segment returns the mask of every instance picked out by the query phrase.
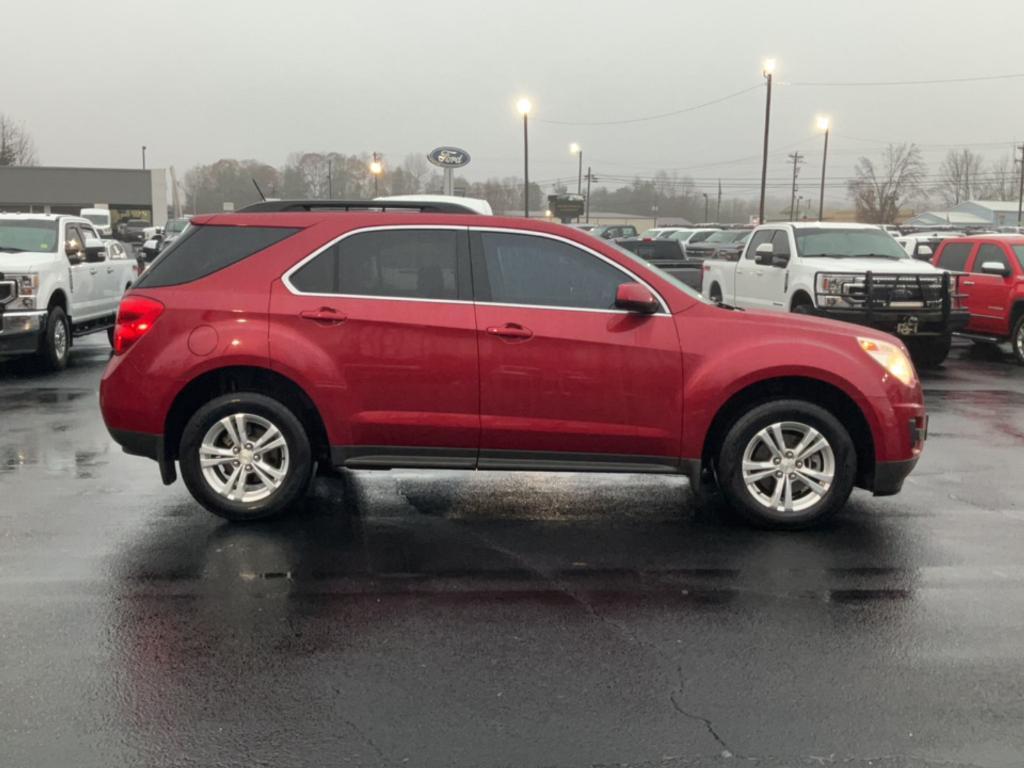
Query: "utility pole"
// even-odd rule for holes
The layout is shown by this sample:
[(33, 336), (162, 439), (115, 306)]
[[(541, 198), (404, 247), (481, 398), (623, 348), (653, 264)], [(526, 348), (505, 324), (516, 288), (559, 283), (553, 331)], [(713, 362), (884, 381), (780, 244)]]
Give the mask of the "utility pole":
[(592, 176), (591, 167), (587, 166), (587, 173), (586, 177), (587, 181), (586, 207), (585, 208), (585, 222), (589, 223), (591, 188)]
[(789, 154), (788, 157), (793, 163), (792, 185), (791, 192), (790, 221), (794, 220), (795, 216), (796, 195), (797, 187), (797, 181), (799, 170), (799, 164), (803, 162), (803, 155), (798, 151)]
[(721, 217), (720, 212), (721, 208), (722, 192), (721, 180), (719, 178), (718, 183), (717, 197), (716, 208), (716, 223), (721, 223)]
[(1018, 212), (1017, 223), (1018, 227), (1024, 225), (1024, 197), (1024, 143), (1020, 147), (1021, 155), (1020, 166), (1020, 184), (1019, 189)]

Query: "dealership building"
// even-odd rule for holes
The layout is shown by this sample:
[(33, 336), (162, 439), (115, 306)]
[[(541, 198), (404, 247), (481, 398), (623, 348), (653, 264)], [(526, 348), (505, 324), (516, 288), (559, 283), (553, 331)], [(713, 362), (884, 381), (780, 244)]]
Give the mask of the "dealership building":
[(0, 166), (0, 212), (24, 212), (78, 214), (82, 208), (105, 207), (111, 210), (113, 224), (124, 218), (144, 218), (159, 226), (166, 224), (167, 213), (166, 173), (164, 169), (126, 169), (28, 166)]

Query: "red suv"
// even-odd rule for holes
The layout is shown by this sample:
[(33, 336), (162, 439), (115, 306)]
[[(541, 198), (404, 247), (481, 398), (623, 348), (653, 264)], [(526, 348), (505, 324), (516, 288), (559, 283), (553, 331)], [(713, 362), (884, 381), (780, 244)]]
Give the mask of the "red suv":
[(943, 240), (932, 261), (935, 266), (955, 272), (971, 273), (960, 280), (962, 304), (969, 310), (970, 320), (962, 335), (983, 343), (1010, 341), (1018, 364), (1024, 364), (1024, 248), (1024, 235), (982, 235)]
[(186, 233), (160, 255), (120, 305), (113, 356), (101, 382), (101, 407), (109, 431), (128, 453), (156, 459), (166, 484), (176, 480), (176, 461), (192, 495), (210, 511), (236, 521), (260, 518), (285, 510), (303, 496), (317, 467), (478, 469), (676, 473), (716, 482), (731, 506), (757, 525), (794, 529), (819, 521), (843, 505), (855, 484), (882, 496), (896, 493), (917, 461), (927, 432), (921, 388), (904, 346), (895, 338), (871, 329), (811, 317), (737, 310), (709, 303), (688, 287), (623, 249), (573, 228), (538, 221), (475, 215), (439, 205), (396, 204), (385, 211), (334, 202), (335, 210), (286, 201), (263, 203), (238, 213), (195, 217)]

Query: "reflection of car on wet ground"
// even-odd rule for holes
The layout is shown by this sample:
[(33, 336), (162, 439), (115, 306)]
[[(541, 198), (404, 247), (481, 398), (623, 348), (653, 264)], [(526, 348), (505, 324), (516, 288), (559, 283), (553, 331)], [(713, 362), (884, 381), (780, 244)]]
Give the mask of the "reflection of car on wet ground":
[(695, 486), (712, 477), (732, 507), (757, 525), (792, 528), (816, 523), (842, 507), (855, 484), (881, 495), (896, 493), (918, 460), (927, 429), (920, 385), (902, 344), (882, 333), (822, 319), (736, 311), (717, 306), (643, 260), (569, 228), (538, 221), (471, 215), (457, 205), (408, 205), (409, 213), (323, 210), (286, 201), (260, 203), (248, 211), (196, 218), (177, 244), (154, 263), (122, 302), (111, 360), (101, 382), (101, 406), (110, 433), (128, 452), (156, 459), (166, 482), (173, 482), (179, 465), (188, 489), (206, 508), (230, 519), (261, 518), (287, 509), (305, 494), (315, 464), (360, 468), (400, 467), (676, 473), (687, 475)]

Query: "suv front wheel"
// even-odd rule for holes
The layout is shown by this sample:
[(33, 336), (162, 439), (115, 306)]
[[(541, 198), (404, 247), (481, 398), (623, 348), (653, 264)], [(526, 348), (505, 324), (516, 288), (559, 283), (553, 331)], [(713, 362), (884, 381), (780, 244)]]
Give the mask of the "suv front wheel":
[(215, 398), (194, 413), (185, 427), (180, 444), (179, 458), (183, 479), (190, 492), (209, 511), (233, 521), (245, 521), (266, 518), (288, 509), (306, 494), (312, 474), (312, 454), (308, 436), (300, 420), (281, 402), (261, 394), (243, 392), (228, 394)]
[(738, 418), (727, 430), (718, 455), (718, 479), (723, 493), (732, 508), (749, 522), (760, 527), (782, 529), (800, 529), (819, 523), (840, 509), (851, 494), (856, 472), (856, 451), (849, 433), (833, 415), (818, 405), (799, 400), (778, 400), (759, 405)]

